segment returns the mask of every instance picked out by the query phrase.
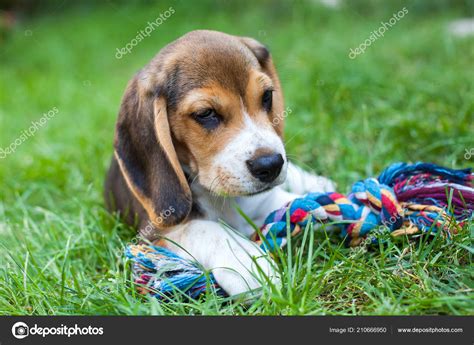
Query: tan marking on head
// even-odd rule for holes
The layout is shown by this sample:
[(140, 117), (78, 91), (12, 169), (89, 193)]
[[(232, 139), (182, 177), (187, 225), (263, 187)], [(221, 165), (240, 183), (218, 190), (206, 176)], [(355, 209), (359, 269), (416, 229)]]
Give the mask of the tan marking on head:
[[(170, 120), (174, 136), (181, 146), (181, 150), (186, 150), (189, 152), (184, 154), (187, 158), (187, 164), (198, 171), (202, 169), (207, 169), (211, 167), (213, 159), (226, 145), (243, 127), (242, 111), (239, 96), (222, 87), (217, 82), (210, 85), (190, 92), (178, 106), (175, 116)], [(215, 129), (210, 131), (204, 128), (196, 122), (192, 114), (206, 109), (212, 107), (222, 118), (222, 124)]]

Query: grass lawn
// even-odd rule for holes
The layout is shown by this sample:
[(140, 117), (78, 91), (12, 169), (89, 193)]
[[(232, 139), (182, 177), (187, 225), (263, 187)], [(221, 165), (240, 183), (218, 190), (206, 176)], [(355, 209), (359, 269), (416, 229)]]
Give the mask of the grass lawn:
[[(134, 236), (134, 232), (105, 210), (102, 195), (104, 177), (112, 152), (113, 130), (122, 94), (130, 77), (167, 43), (193, 29), (207, 28), (254, 37), (268, 45), (278, 68), (288, 106), (292, 111), (286, 120), (286, 144), (290, 159), (302, 166), (333, 178), (343, 193), (358, 179), (376, 175), (387, 165), (396, 161), (429, 161), (455, 168), (474, 167), (474, 156), (466, 160), (465, 153), (474, 147), (474, 37), (455, 38), (445, 30), (451, 20), (471, 15), (463, 6), (445, 7), (445, 2), (391, 2), (388, 8), (378, 6), (383, 2), (363, 1), (337, 10), (318, 6), (313, 0), (278, 5), (224, 2), (193, 5), (185, 2), (121, 6), (108, 1), (98, 8), (87, 5), (71, 8), (53, 7), (40, 15), (20, 20), (0, 43), (0, 149), (8, 146), (45, 113), (57, 108), (56, 115), (0, 162), (0, 314), (110, 314), (225, 315), (364, 314), (474, 314), (474, 277), (472, 263), (472, 221), (449, 243), (441, 238), (394, 242), (390, 239), (382, 247), (350, 249), (342, 247), (338, 237), (315, 233), (294, 242), (290, 256), (281, 266), (284, 283), (282, 291), (272, 292), (265, 288), (262, 297), (249, 306), (210, 295), (196, 302), (177, 297), (174, 302), (164, 303), (138, 295), (130, 281), (129, 266), (123, 256), (123, 248)], [(176, 13), (120, 60), (115, 58), (116, 49), (124, 46), (142, 29), (172, 5)], [(348, 58), (349, 49), (357, 47), (376, 29), (406, 5), (408, 14), (356, 58)]]

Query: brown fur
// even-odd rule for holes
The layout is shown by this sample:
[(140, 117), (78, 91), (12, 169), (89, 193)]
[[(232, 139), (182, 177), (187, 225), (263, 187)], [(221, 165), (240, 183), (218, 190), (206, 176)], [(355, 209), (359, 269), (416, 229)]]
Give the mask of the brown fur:
[[(213, 157), (218, 153), (243, 125), (241, 110), (242, 103), (249, 114), (261, 125), (271, 127), (281, 136), (283, 132), (283, 120), (272, 123), (272, 119), (281, 115), (283, 111), (283, 99), (280, 84), (268, 50), (260, 43), (250, 38), (243, 38), (212, 31), (193, 31), (162, 49), (130, 82), (124, 95), (117, 123), (114, 147), (115, 152), (105, 185), (105, 194), (108, 207), (112, 211), (119, 211), (130, 224), (137, 225), (142, 231), (149, 222), (161, 232), (188, 219), (192, 206), (192, 195), (182, 167), (187, 166), (195, 175), (209, 168)], [(223, 117), (223, 125), (212, 131), (207, 130), (197, 123), (190, 114), (209, 107), (213, 108)], [(260, 106), (262, 92), (269, 86), (273, 87), (273, 109), (269, 115)], [(170, 206), (174, 210), (170, 216), (161, 216)], [(153, 239), (155, 234), (145, 233), (145, 237)]]

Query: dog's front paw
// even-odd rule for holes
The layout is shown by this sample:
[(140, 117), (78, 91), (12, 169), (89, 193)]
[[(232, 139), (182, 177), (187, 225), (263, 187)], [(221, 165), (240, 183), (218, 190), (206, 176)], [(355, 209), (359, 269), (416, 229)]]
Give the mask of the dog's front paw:
[(309, 176), (305, 179), (304, 184), (305, 193), (312, 192), (326, 193), (330, 192), (334, 192), (336, 188), (336, 184), (331, 180), (328, 178), (321, 176), (317, 176), (309, 174), (308, 173)]
[(217, 282), (227, 294), (231, 296), (259, 288), (271, 282), (279, 286), (279, 277), (274, 268), (274, 264), (270, 256), (262, 251), (257, 244), (215, 222), (202, 220), (194, 220), (182, 226), (167, 234), (166, 246), (173, 251), (184, 258), (197, 261), (207, 270), (212, 272)]
[(302, 195), (308, 193), (326, 193), (335, 191), (336, 185), (333, 181), (328, 178), (321, 176), (312, 174), (291, 163), (288, 166), (288, 175), (287, 180), (285, 184), (286, 189), (293, 193)]
[(234, 246), (227, 242), (228, 247), (219, 253), (219, 257), (215, 257), (217, 266), (211, 269), (217, 282), (224, 290), (228, 295), (232, 296), (240, 294), (260, 288), (264, 285), (269, 286), (270, 283), (276, 286), (280, 286), (280, 279), (275, 269), (272, 259), (254, 244), (247, 240), (240, 242), (238, 246)]

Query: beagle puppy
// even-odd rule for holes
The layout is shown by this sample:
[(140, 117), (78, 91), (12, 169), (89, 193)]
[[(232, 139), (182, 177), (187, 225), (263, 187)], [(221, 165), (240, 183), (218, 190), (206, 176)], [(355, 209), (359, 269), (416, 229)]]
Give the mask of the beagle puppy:
[(188, 33), (165, 47), (142, 69), (130, 81), (124, 94), (116, 126), (114, 147), (115, 153), (105, 182), (105, 197), (109, 211), (119, 211), (129, 225), (136, 226), (141, 237), (158, 245), (166, 247), (181, 256), (196, 260), (207, 269), (212, 271), (219, 285), (231, 296), (257, 288), (265, 281), (258, 275), (263, 274), (278, 283), (278, 276), (270, 259), (249, 238), (254, 230), (238, 211), (239, 207), (259, 227), (270, 212), (308, 191), (333, 191), (335, 185), (329, 180), (306, 172), (288, 162), (283, 142), (284, 103), (280, 83), (269, 52), (265, 46), (251, 38), (233, 36), (220, 32), (200, 30)]

